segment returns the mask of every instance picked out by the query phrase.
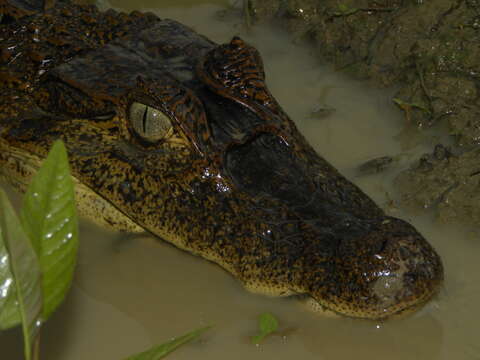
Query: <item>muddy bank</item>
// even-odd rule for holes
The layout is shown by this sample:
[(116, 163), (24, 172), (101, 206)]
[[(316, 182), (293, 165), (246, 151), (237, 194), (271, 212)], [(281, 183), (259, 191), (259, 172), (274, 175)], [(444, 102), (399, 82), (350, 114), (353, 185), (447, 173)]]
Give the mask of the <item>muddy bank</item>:
[(419, 161), (409, 169), (400, 173), (395, 182), (403, 195), (403, 200), (406, 205), (426, 208), (435, 207), (441, 220), (476, 224), (480, 224), (480, 168), (479, 164), (480, 154), (480, 147), (472, 150), (457, 154), (453, 154), (450, 149), (437, 145), (431, 154), (427, 154), (421, 157)]
[[(368, 78), (383, 86), (401, 86), (392, 100), (405, 112), (406, 123), (422, 128), (445, 124), (457, 147), (467, 147), (471, 150), (460, 155), (437, 159), (435, 154), (427, 155), (398, 178), (397, 183), (408, 202), (428, 206), (438, 206), (443, 219), (460, 218), (469, 222), (480, 223), (480, 201), (475, 201), (475, 192), (479, 185), (480, 176), (473, 176), (480, 168), (476, 148), (480, 142), (480, 0), (455, 1), (451, 0), (424, 1), (420, 0), (343, 0), (249, 0), (244, 7), (253, 23), (278, 17), (294, 38), (311, 41), (321, 57), (334, 64), (337, 69), (347, 71), (360, 78)], [(428, 172), (424, 169), (428, 157)]]

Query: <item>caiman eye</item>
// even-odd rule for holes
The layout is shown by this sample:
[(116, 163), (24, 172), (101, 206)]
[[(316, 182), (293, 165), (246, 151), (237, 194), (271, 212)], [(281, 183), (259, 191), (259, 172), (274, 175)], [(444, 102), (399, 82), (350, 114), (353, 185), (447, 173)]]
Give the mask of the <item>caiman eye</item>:
[(131, 104), (129, 111), (129, 117), (134, 131), (142, 138), (150, 142), (156, 142), (166, 137), (173, 127), (170, 120), (165, 114), (160, 111), (141, 103), (135, 102)]

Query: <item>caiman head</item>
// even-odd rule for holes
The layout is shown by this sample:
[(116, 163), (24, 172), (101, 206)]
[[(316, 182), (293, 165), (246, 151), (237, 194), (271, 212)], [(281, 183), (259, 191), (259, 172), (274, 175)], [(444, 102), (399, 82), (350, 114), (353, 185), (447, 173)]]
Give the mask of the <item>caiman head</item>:
[[(25, 116), (1, 127), (1, 166), (8, 177), (27, 163), (31, 167), (45, 155), (54, 140), (63, 139), (68, 149), (73, 174), (75, 178), (133, 222), (179, 247), (218, 263), (240, 280), (248, 290), (274, 296), (299, 295), (308, 299), (312, 308), (360, 318), (384, 318), (418, 308), (434, 295), (442, 284), (443, 272), (441, 260), (430, 244), (407, 222), (386, 215), (362, 191), (343, 177), (310, 146), (267, 89), (261, 58), (256, 50), (237, 37), (225, 45), (218, 46), (173, 21), (163, 20), (155, 27), (121, 42), (87, 52), (53, 68), (41, 80), (33, 96), (38, 108), (30, 118)], [(168, 34), (174, 46), (163, 40)]]

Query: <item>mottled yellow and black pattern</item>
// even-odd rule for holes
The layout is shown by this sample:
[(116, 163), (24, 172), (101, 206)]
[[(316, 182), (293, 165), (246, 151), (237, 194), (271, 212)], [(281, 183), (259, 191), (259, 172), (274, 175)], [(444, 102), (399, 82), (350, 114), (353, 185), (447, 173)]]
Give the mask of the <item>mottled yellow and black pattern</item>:
[(136, 12), (127, 15), (110, 10), (101, 14), (95, 7), (59, 4), (49, 7), (44, 4), (35, 8), (21, 0), (0, 0), (0, 8), (4, 13), (0, 27), (0, 174), (22, 191), (56, 139), (62, 139), (67, 146), (81, 211), (103, 224), (129, 231), (146, 230), (186, 250), (217, 263), (235, 276), (249, 290), (274, 296), (301, 295), (308, 298), (312, 307), (354, 317), (383, 318), (418, 308), (434, 295), (442, 284), (443, 270), (440, 258), (423, 237), (408, 223), (388, 216), (354, 185), (347, 180), (313, 150), (267, 89), (261, 58), (256, 50), (238, 38), (219, 46), (178, 22)]

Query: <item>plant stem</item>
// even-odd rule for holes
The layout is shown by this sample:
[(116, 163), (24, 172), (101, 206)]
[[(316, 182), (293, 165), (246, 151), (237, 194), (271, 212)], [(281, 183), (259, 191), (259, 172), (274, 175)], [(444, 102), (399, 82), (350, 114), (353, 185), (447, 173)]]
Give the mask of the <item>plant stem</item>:
[(35, 338), (32, 349), (32, 351), (33, 357), (32, 355), (32, 360), (40, 360), (40, 330)]

